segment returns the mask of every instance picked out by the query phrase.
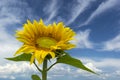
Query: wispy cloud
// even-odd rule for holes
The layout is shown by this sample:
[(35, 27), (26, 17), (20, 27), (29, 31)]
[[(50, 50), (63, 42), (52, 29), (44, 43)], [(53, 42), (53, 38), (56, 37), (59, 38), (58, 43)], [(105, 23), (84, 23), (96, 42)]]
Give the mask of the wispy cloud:
[(93, 44), (89, 39), (90, 30), (84, 30), (86, 31), (81, 31), (77, 32), (77, 35), (75, 37), (75, 41), (72, 43), (76, 44), (77, 48), (93, 48)]
[(24, 17), (31, 18), (32, 18), (32, 11), (27, 2), (23, 1), (18, 1), (14, 0), (10, 1), (12, 0), (8, 0), (4, 1), (6, 0), (1, 0), (0, 7), (0, 13), (1, 11), (0, 18), (0, 22), (4, 24), (7, 23), (7, 24), (10, 23), (10, 24), (19, 23), (24, 19), (26, 18)]
[(82, 23), (79, 27), (86, 25), (87, 25), (96, 17), (102, 13), (107, 11), (108, 10), (109, 10), (113, 7), (118, 5), (120, 1), (118, 0), (107, 0), (103, 2), (98, 6), (98, 7), (91, 15), (84, 23), (83, 21), (83, 25)]
[(75, 21), (81, 13), (83, 13), (87, 8), (87, 6), (88, 8), (91, 3), (92, 2), (96, 0), (77, 0), (77, 3), (73, 5), (72, 10), (71, 8), (71, 13), (70, 18), (66, 24), (68, 25)]
[(60, 6), (61, 5), (57, 5), (59, 4), (57, 0), (53, 0), (48, 3), (47, 4), (43, 9), (44, 13), (50, 16), (46, 19), (45, 23), (47, 24), (50, 23), (53, 18), (57, 15), (57, 12)]
[(22, 1), (18, 1), (14, 0), (10, 1), (12, 0), (0, 0), (0, 45), (3, 45), (1, 46), (0, 47), (0, 52), (1, 54), (0, 59), (4, 58), (6, 55), (10, 55), (14, 53), (20, 44), (15, 40), (14, 36), (9, 33), (12, 32), (13, 32), (11, 28), (16, 25), (22, 23), (22, 21), (26, 18), (24, 18), (26, 15), (27, 13), (27, 17), (30, 18), (31, 18), (32, 12), (31, 12), (32, 10), (31, 9), (26, 2)]
[(108, 51), (120, 51), (120, 34), (118, 35), (114, 38), (105, 42), (103, 42), (103, 46), (102, 50), (105, 51), (103, 50)]

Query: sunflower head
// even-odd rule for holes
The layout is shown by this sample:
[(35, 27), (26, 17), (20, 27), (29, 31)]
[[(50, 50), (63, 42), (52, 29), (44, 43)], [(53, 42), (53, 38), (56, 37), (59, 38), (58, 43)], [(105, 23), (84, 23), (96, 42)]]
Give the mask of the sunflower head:
[(23, 25), (23, 30), (17, 31), (16, 32), (16, 36), (17, 40), (18, 40), (23, 43), (22, 47), (20, 49), (19, 48), (15, 54), (25, 53), (26, 54), (32, 54), (31, 61), (30, 61), (32, 64), (35, 59), (38, 61), (39, 65), (40, 64), (43, 62), (46, 57), (46, 56), (50, 55), (52, 59), (53, 58), (57, 57), (55, 51), (59, 49), (60, 50), (66, 50), (71, 49), (75, 47), (75, 45), (71, 44), (70, 41), (74, 39), (75, 32), (71, 29), (68, 27), (64, 27), (66, 26), (62, 23), (64, 22), (55, 23), (47, 25), (44, 24), (42, 20), (42, 18), (38, 23), (35, 19), (32, 24), (29, 20), (26, 21), (28, 22)]

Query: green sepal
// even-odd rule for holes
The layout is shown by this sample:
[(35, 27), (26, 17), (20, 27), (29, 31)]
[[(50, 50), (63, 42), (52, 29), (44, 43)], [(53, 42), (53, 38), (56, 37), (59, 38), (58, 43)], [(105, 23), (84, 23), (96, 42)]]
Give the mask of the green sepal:
[(79, 68), (86, 71), (96, 74), (96, 73), (85, 66), (84, 65), (81, 61), (77, 59), (72, 57), (67, 53), (63, 51), (62, 50), (62, 54), (61, 57), (58, 57), (57, 62), (57, 63), (61, 63), (73, 66), (74, 67)]
[(35, 74), (34, 74), (31, 76), (32, 80), (41, 80), (39, 76)]
[(24, 53), (15, 57), (9, 58), (5, 58), (5, 59), (13, 61), (30, 61), (32, 54), (28, 54)]

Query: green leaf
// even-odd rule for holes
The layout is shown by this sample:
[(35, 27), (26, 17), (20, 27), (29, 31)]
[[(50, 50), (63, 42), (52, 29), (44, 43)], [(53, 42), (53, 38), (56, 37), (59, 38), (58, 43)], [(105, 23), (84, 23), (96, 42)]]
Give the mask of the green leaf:
[(62, 63), (66, 64), (79, 68), (87, 71), (92, 73), (97, 74), (95, 72), (84, 66), (82, 62), (81, 61), (70, 56), (68, 53), (64, 52), (64, 55), (58, 58), (57, 63)]
[(34, 74), (34, 75), (31, 76), (32, 80), (41, 80), (39, 76)]
[(26, 54), (24, 53), (15, 57), (10, 58), (6, 58), (7, 60), (16, 61), (30, 61), (32, 55), (30, 54)]

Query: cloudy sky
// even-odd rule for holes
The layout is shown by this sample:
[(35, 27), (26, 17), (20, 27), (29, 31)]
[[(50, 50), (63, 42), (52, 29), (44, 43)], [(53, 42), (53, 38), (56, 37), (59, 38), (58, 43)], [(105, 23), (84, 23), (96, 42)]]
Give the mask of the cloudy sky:
[(120, 78), (120, 0), (0, 0), (0, 80), (31, 80), (30, 75), (33, 73), (38, 73), (34, 65), (29, 66), (29, 63), (23, 62), (17, 63), (5, 60), (4, 58), (7, 57), (12, 57), (15, 52), (21, 45), (21, 43), (16, 40), (14, 34), (15, 34), (15, 30), (18, 30), (22, 28), (23, 23), (25, 23), (27, 19), (33, 21), (34, 19), (38, 20), (42, 18), (46, 25), (53, 22), (58, 22), (62, 21), (66, 24), (65, 25), (70, 27), (77, 33), (76, 37), (75, 35), (76, 41), (72, 42), (74, 43), (78, 46), (76, 48), (69, 51), (68, 52), (74, 57), (79, 59), (88, 67), (101, 75), (98, 76), (72, 67), (65, 65), (59, 64), (55, 66), (54, 67), (49, 73), (48, 78), (48, 80), (60, 80), (119, 80)]

